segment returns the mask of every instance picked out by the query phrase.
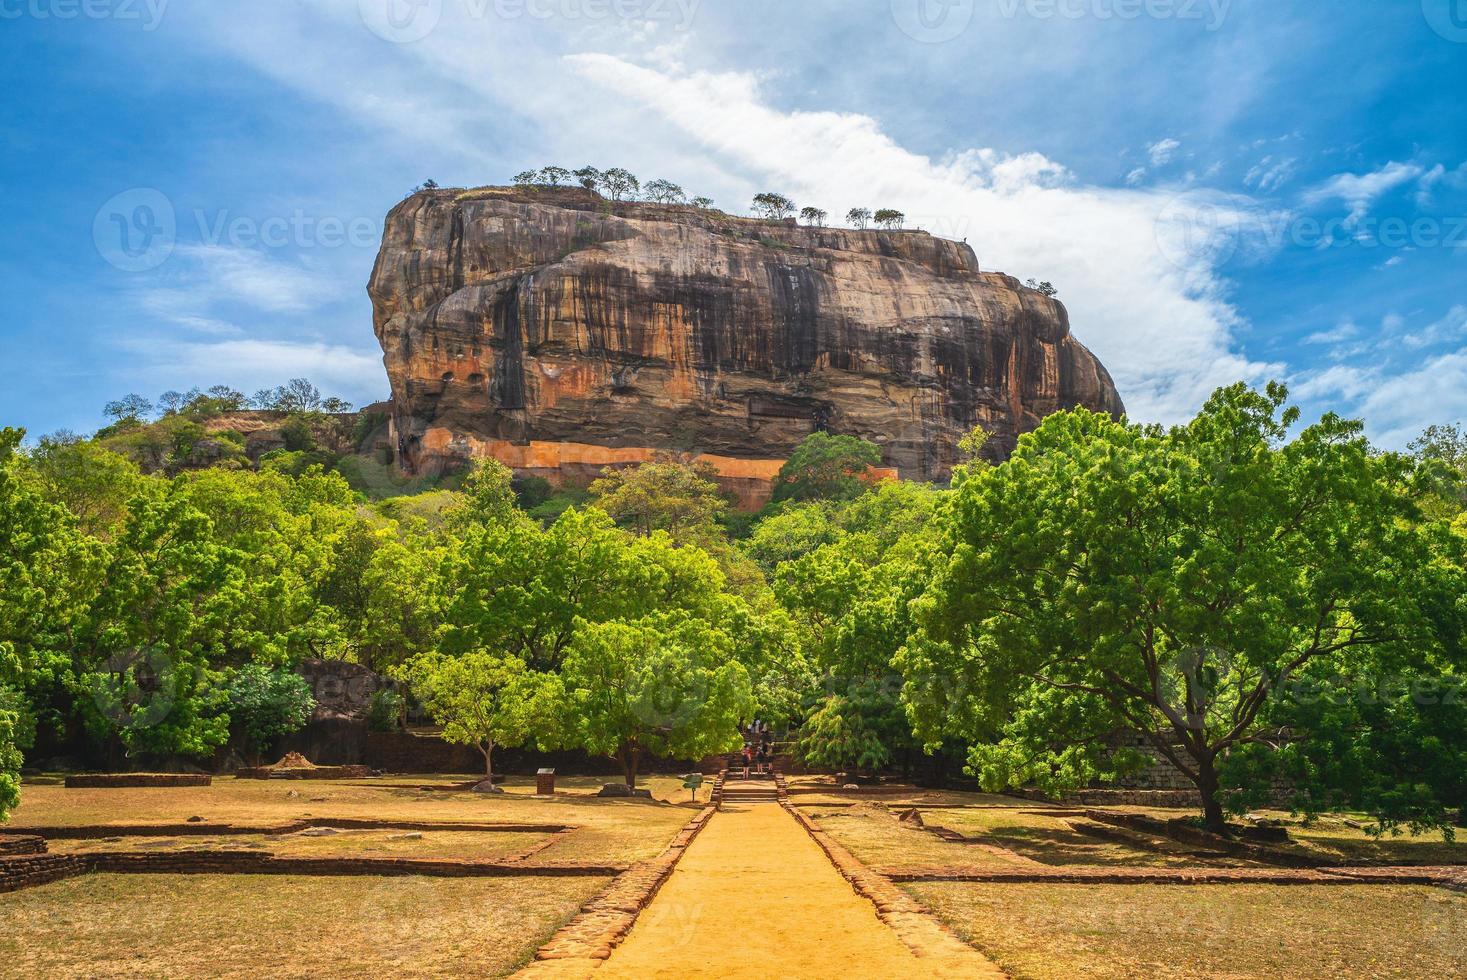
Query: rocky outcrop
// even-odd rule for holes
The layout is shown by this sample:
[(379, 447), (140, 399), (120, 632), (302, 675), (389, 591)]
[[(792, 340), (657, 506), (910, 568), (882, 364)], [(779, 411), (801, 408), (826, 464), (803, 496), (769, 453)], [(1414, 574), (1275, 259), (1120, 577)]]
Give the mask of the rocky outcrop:
[(981, 271), (970, 247), (916, 231), (862, 231), (805, 227), (677, 206), (610, 202), (579, 188), (488, 188), (474, 191), (431, 190), (413, 195), (390, 211), (369, 289), (393, 397), (393, 437), (401, 464), (409, 471), (489, 454), (525, 471), (555, 476), (648, 458), (659, 449), (705, 455), (726, 478), (765, 484), (800, 440), (817, 428), (873, 440), (904, 478), (942, 479), (957, 459), (956, 440), (979, 424), (989, 431), (995, 457), (1049, 412), (1081, 405), (1119, 415), (1123, 405), (1104, 366), (1071, 335), (1064, 305), (1000, 273)]

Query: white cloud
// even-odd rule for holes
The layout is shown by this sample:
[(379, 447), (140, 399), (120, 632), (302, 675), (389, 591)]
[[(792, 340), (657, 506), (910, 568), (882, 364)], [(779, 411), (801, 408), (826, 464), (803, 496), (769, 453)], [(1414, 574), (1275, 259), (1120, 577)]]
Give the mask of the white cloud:
[(1305, 203), (1315, 204), (1338, 199), (1350, 207), (1350, 221), (1356, 222), (1364, 218), (1376, 200), (1396, 187), (1414, 180), (1424, 173), (1420, 165), (1391, 162), (1378, 170), (1360, 175), (1349, 173), (1337, 174), (1304, 194)]
[(1329, 330), (1316, 332), (1305, 337), (1303, 343), (1308, 344), (1337, 344), (1354, 338), (1359, 335), (1359, 327), (1352, 321), (1346, 321), (1342, 322), (1334, 328)]
[(1377, 384), (1378, 374), (1372, 370), (1348, 365), (1335, 365), (1321, 371), (1306, 372), (1290, 380), (1290, 393), (1293, 398), (1301, 400), (1321, 400), (1341, 397), (1350, 400), (1358, 399)]
[(664, 74), (609, 55), (570, 56), (569, 64), (589, 80), (670, 125), (681, 139), (716, 159), (726, 171), (741, 175), (749, 188), (779, 187), (799, 200), (842, 215), (852, 202), (885, 203), (930, 220), (926, 226), (940, 233), (963, 228), (985, 268), (1055, 281), (1069, 308), (1076, 335), (1100, 356), (1116, 379), (1133, 417), (1170, 422), (1189, 417), (1215, 387), (1244, 378), (1254, 382), (1281, 368), (1250, 361), (1237, 352), (1232, 333), (1239, 321), (1211, 267), (1211, 256), (1176, 247), (1172, 223), (1191, 212), (1193, 202), (1158, 193), (1075, 185), (1060, 165), (1035, 153), (1009, 158), (988, 149), (969, 150), (938, 162), (900, 147), (868, 116), (846, 113), (775, 110), (763, 100), (756, 77), (740, 73)]
[(1144, 182), (1148, 172), (1145, 167), (1138, 167), (1127, 174), (1125, 181), (1127, 185), (1133, 187), (1138, 186)]
[(1467, 422), (1467, 347), (1429, 359), (1410, 372), (1376, 380), (1370, 387), (1369, 393), (1358, 403), (1358, 413), (1366, 420), (1368, 432), (1376, 443), (1387, 448), (1400, 449), (1431, 424)]
[(1243, 177), (1245, 185), (1263, 194), (1272, 193), (1290, 181), (1296, 172), (1296, 160), (1292, 158), (1276, 160), (1271, 156), (1266, 156)]
[(1148, 149), (1149, 158), (1154, 166), (1162, 166), (1170, 162), (1173, 158), (1176, 150), (1181, 147), (1181, 142), (1173, 138), (1168, 137), (1150, 145)]
[(1415, 350), (1446, 343), (1454, 342), (1467, 337), (1467, 306), (1457, 305), (1451, 308), (1445, 316), (1420, 330), (1405, 334), (1400, 340), (1409, 348)]

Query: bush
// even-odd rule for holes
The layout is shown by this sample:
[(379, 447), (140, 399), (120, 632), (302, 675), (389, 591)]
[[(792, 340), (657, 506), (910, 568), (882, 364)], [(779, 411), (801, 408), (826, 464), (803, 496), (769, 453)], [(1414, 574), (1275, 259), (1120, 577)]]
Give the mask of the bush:
[(308, 683), (303, 677), (292, 672), (272, 669), (262, 664), (249, 664), (239, 669), (228, 689), (229, 717), (242, 736), (255, 761), (278, 738), (302, 728), (309, 720), (316, 703)]
[(383, 688), (373, 693), (370, 704), (368, 722), (369, 727), (372, 731), (389, 732), (398, 730), (406, 702), (403, 696), (391, 688)]

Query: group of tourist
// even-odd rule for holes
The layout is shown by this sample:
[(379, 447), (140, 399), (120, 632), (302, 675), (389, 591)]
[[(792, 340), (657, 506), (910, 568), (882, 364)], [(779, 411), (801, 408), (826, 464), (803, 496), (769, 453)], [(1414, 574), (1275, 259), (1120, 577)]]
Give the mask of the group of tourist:
[(772, 775), (774, 752), (773, 737), (767, 722), (756, 718), (746, 728), (744, 734), (744, 745), (742, 750), (743, 778), (748, 779), (752, 775)]

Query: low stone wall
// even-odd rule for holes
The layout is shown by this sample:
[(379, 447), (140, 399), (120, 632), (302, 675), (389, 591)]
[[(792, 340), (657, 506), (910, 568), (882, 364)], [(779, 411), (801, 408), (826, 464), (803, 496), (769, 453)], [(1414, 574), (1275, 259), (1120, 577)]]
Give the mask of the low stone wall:
[(365, 818), (322, 818), (298, 819), (279, 824), (263, 825), (220, 824), (207, 822), (112, 825), (38, 826), (25, 828), (29, 833), (48, 839), (85, 839), (138, 836), (148, 837), (253, 835), (272, 836), (295, 833), (314, 828), (327, 828), (347, 830), (390, 830), (456, 832), (556, 834), (577, 828), (572, 825), (549, 823), (490, 823), (399, 820), (380, 820)]
[(34, 854), (0, 858), (0, 894), (47, 883), (85, 873), (88, 868), (85, 859), (77, 855), (47, 854)]
[(0, 835), (0, 857), (41, 854), (45, 853), (47, 849), (44, 837), (37, 835), (27, 834), (23, 835)]
[(64, 785), (68, 788), (129, 788), (152, 787), (194, 787), (211, 785), (212, 777), (206, 774), (178, 773), (105, 773), (69, 775), (65, 777)]
[(1080, 790), (1060, 798), (1050, 796), (1036, 789), (1028, 788), (1010, 791), (1009, 795), (1032, 801), (1074, 806), (1138, 806), (1171, 809), (1201, 809), (1201, 796), (1195, 789), (1185, 790), (1130, 789), (1124, 788), (1111, 789), (1101, 788)]
[(310, 768), (282, 768), (262, 767), (242, 768), (235, 772), (236, 778), (247, 779), (307, 780), (367, 778), (372, 775), (372, 769), (363, 765), (347, 765), (343, 766), (321, 766)]

